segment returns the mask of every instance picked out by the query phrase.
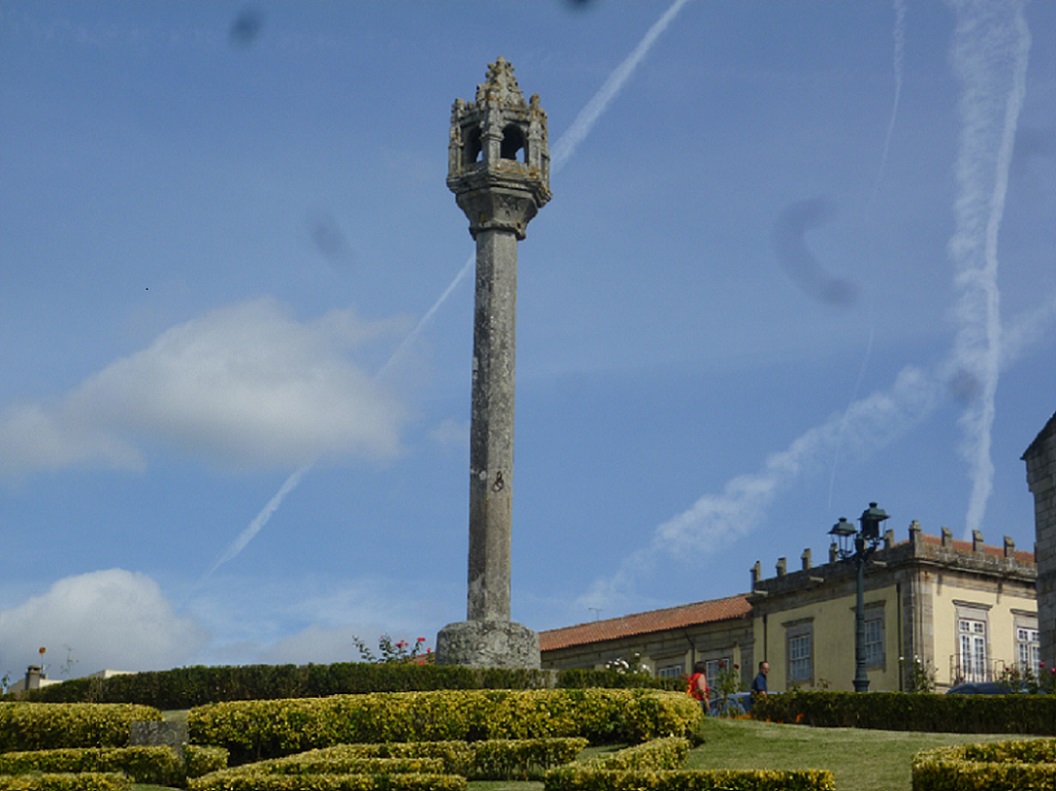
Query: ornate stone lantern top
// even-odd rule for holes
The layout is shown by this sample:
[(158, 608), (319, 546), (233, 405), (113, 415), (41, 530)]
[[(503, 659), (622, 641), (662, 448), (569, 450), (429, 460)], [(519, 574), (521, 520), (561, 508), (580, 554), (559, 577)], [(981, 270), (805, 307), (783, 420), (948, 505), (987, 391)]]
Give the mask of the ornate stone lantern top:
[[(522, 239), (527, 223), (550, 198), (549, 175), (550, 161), (546, 112), (540, 106), (538, 94), (526, 102), (514, 74), (513, 66), (501, 56), (494, 63), (489, 64), (485, 82), (478, 85), (474, 102), (456, 99), (453, 105), (450, 126), (448, 186), (469, 218), (471, 234), (483, 228), (502, 228), (515, 231)], [(490, 209), (481, 214), (481, 192), (495, 192), (525, 204), (518, 209), (519, 218), (497, 216)]]

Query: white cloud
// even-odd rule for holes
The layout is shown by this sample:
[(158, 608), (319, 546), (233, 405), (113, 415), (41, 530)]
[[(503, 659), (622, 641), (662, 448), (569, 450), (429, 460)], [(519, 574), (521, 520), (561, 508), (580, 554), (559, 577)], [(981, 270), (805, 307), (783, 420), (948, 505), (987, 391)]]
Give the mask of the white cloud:
[(108, 365), (53, 404), (14, 405), (0, 413), (0, 445), (5, 448), (0, 473), (10, 476), (77, 465), (137, 469), (144, 465), (145, 446), (155, 443), (199, 457), (213, 464), (242, 469), (269, 469), (305, 465), (323, 456), (388, 459), (399, 453), (399, 434), (408, 410), (348, 353), (405, 328), (399, 321), (364, 322), (348, 310), (331, 312), (312, 321), (298, 322), (273, 299), (261, 299), (229, 306), (165, 331), (148, 348)]
[(29, 664), (39, 663), (38, 649), (42, 646), (49, 648), (45, 658), (52, 678), (61, 678), (60, 667), (68, 658), (76, 661), (70, 676), (84, 675), (106, 668), (124, 670), (146, 670), (172, 668), (191, 659), (206, 639), (206, 631), (190, 619), (177, 617), (155, 581), (146, 575), (119, 569), (109, 569), (66, 578), (55, 582), (48, 591), (0, 614), (0, 643), (5, 647), (2, 670), (17, 678)]
[(439, 445), (468, 448), (470, 441), (470, 421), (457, 421), (453, 419), (447, 419), (436, 425), (429, 433), (430, 438)]

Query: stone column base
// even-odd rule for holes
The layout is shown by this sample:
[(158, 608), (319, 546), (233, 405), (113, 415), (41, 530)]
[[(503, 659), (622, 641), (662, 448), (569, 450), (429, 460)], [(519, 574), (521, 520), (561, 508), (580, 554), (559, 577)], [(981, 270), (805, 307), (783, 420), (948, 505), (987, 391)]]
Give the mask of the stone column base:
[(436, 647), (436, 664), (441, 665), (460, 665), (472, 667), (489, 667), (539, 669), (541, 665), (539, 635), (521, 624), (509, 621), (465, 621), (449, 624), (438, 632)]

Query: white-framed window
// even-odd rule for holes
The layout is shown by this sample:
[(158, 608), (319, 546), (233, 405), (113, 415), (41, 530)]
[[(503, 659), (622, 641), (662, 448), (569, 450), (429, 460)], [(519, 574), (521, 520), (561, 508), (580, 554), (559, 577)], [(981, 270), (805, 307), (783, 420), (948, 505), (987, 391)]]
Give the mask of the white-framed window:
[(885, 635), (883, 614), (879, 614), (872, 617), (867, 617), (864, 623), (865, 629), (865, 640), (864, 644), (866, 663), (872, 666), (881, 666), (885, 664)]
[(660, 678), (677, 678), (681, 676), (685, 673), (685, 668), (684, 663), (681, 662), (677, 664), (668, 664), (658, 665), (656, 671), (656, 676)]
[(986, 621), (967, 618), (958, 618), (958, 626), (960, 649), (960, 667), (961, 675), (964, 681), (988, 681), (987, 635)]
[(1037, 676), (1040, 672), (1040, 650), (1039, 633), (1037, 629), (1017, 627), (1016, 634), (1017, 668), (1022, 673), (1027, 673)]
[(794, 683), (810, 682), (812, 678), (812, 634), (808, 632), (788, 637), (788, 653), (789, 661), (788, 666), (789, 680)]
[(731, 667), (733, 662), (732, 657), (721, 657), (716, 659), (706, 660), (706, 674), (709, 690), (715, 690), (717, 683), (719, 674), (724, 667)]

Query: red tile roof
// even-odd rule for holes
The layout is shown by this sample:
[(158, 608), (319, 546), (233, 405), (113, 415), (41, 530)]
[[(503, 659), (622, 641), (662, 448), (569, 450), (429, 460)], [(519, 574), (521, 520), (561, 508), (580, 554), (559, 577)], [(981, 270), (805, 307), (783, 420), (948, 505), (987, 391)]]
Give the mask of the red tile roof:
[(540, 646), (542, 651), (554, 650), (579, 645), (687, 627), (695, 625), (732, 620), (749, 616), (751, 608), (744, 593), (734, 596), (601, 620), (540, 632)]

